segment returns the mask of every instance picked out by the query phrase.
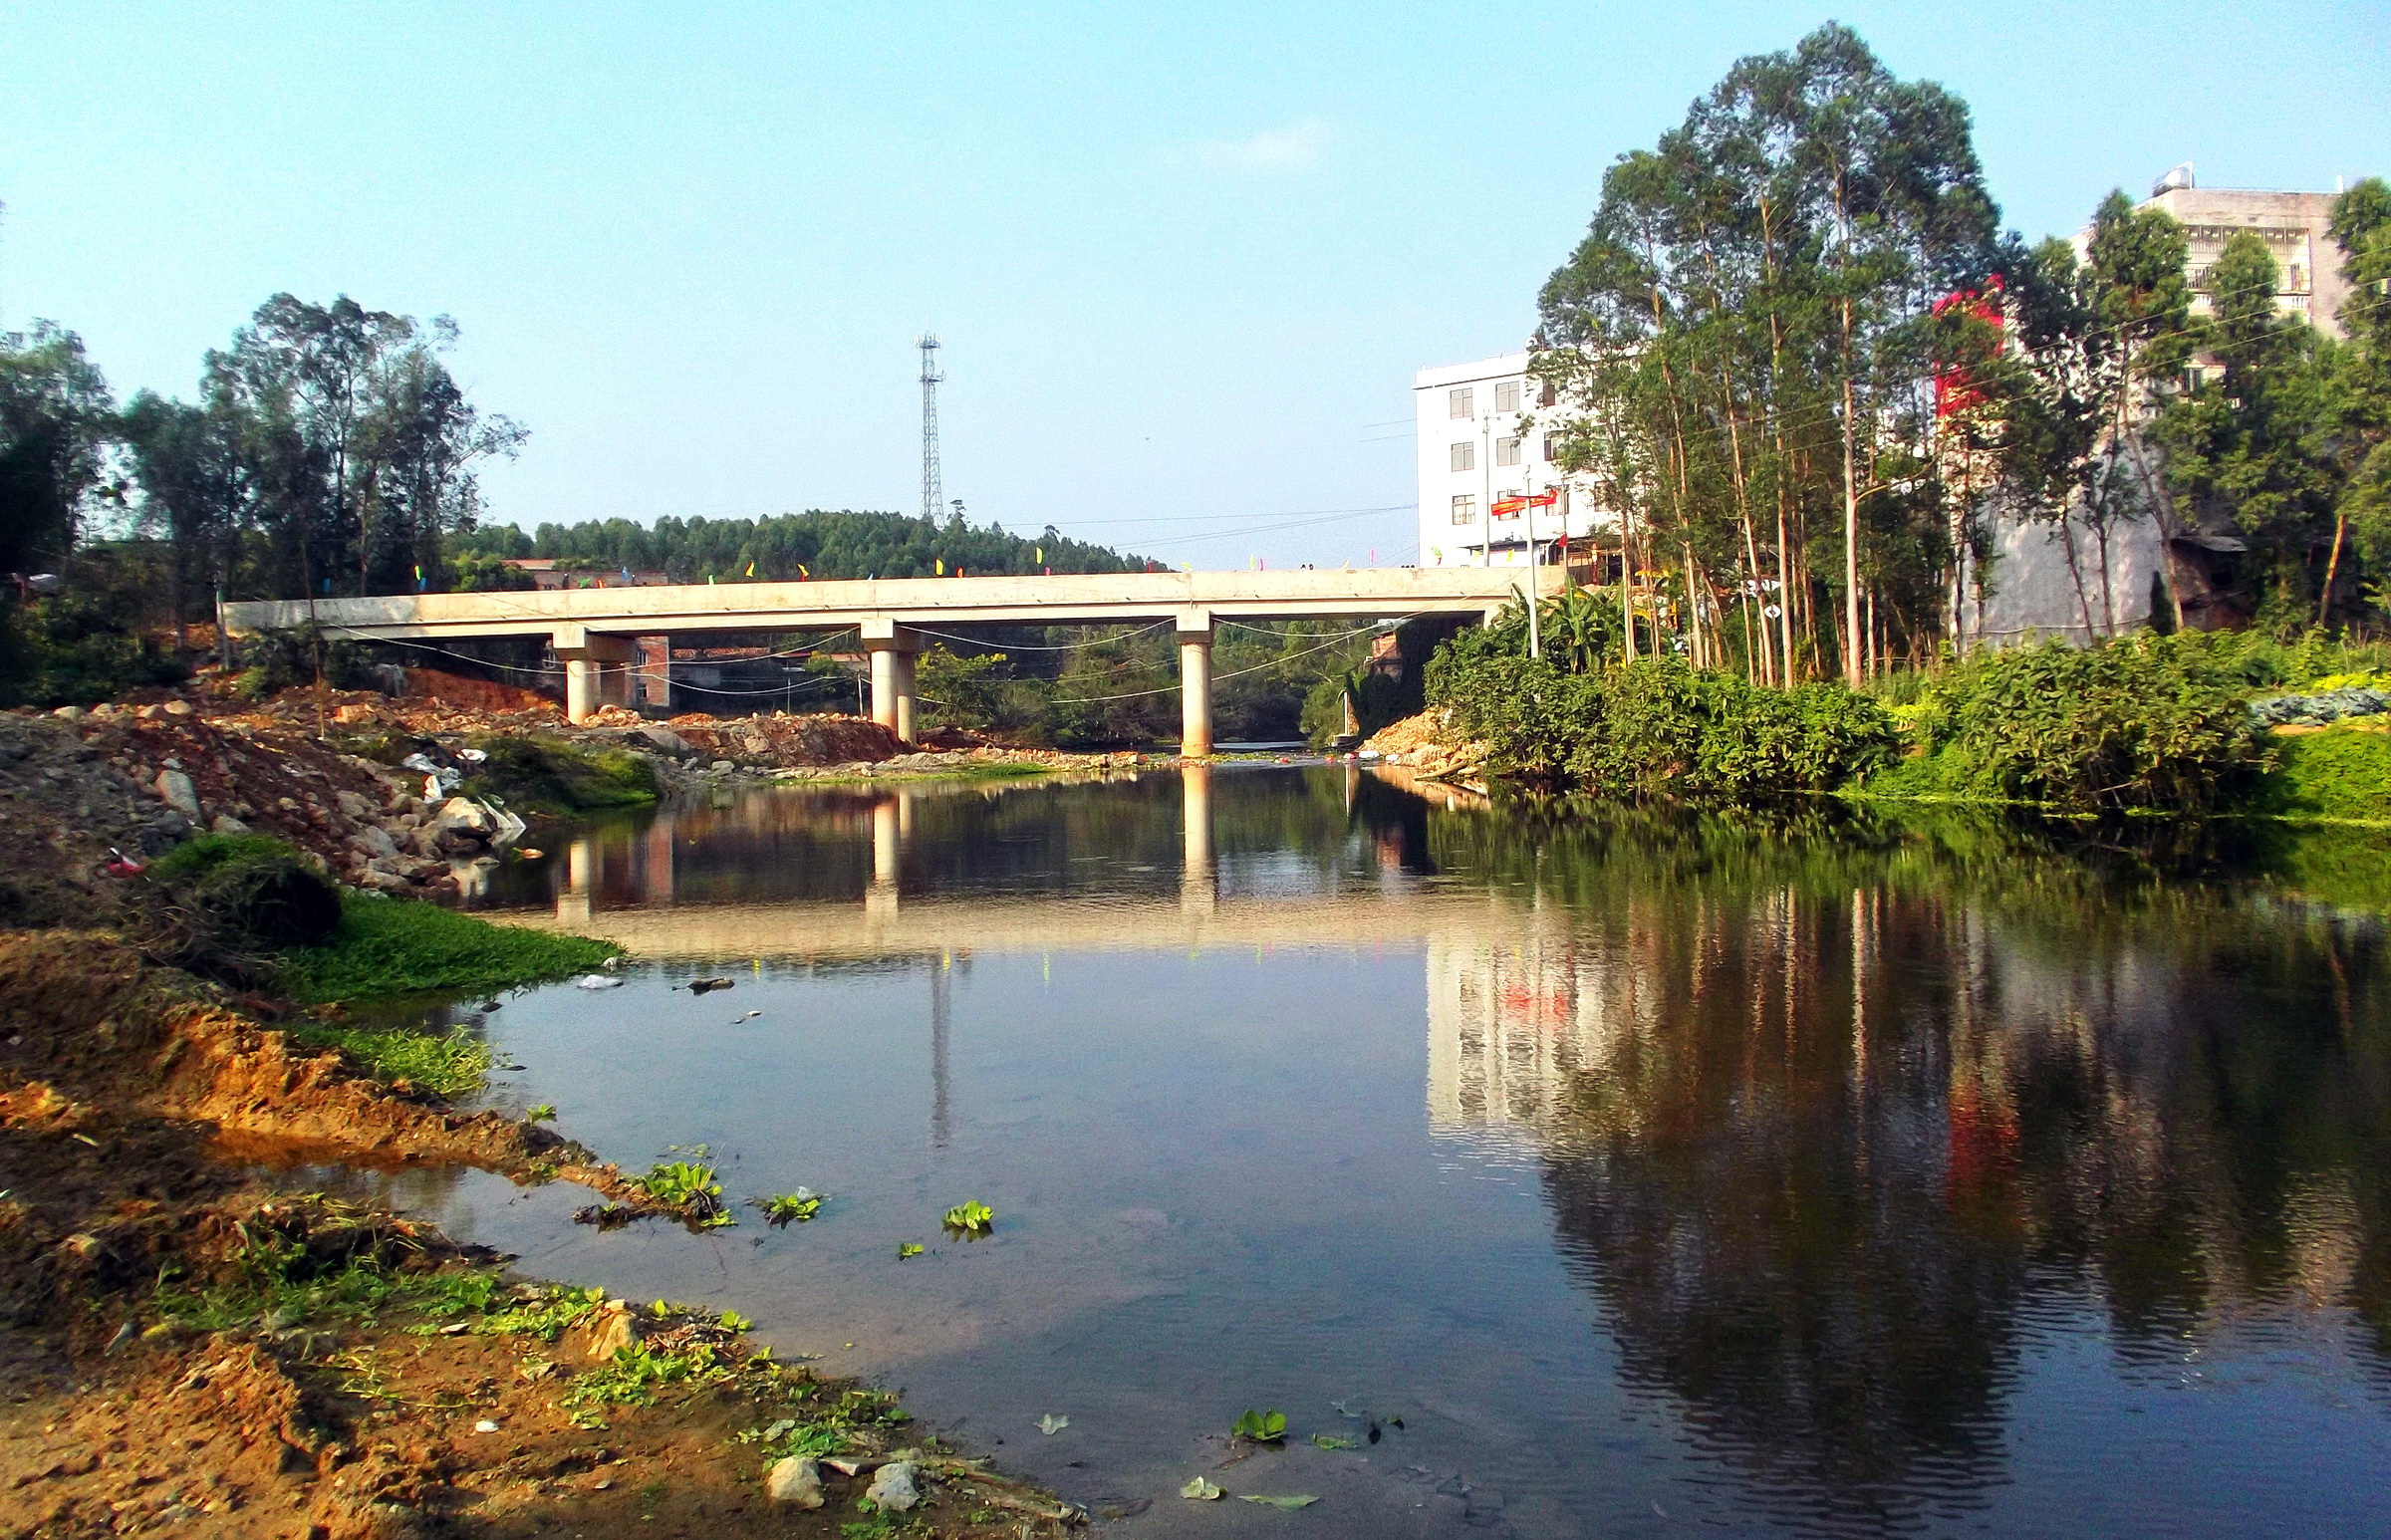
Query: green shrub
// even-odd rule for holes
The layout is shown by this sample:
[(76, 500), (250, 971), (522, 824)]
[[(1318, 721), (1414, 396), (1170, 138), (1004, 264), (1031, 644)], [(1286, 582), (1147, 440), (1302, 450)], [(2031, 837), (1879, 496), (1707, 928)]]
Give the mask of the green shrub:
[(661, 793), (652, 762), (643, 756), (622, 750), (593, 751), (551, 739), (494, 736), (477, 739), (474, 745), (488, 757), (462, 789), (468, 796), (493, 797), (520, 816), (568, 817), (602, 809), (651, 805)]
[(331, 936), (341, 921), (339, 892), (306, 857), (281, 842), (267, 837), (206, 835), (187, 842), (149, 867), (148, 878), (162, 896), (173, 948), (187, 964), (210, 967), (286, 948), (316, 944)]
[(2185, 633), (2171, 637), (2145, 635), (2078, 647), (2052, 642), (1983, 654), (1949, 670), (1936, 683), (1932, 710), (1922, 722), (1930, 748), (1951, 750), (1965, 782), (1974, 790), (2079, 812), (2161, 809), (2193, 815), (2232, 807), (2249, 793), (2270, 760), (2265, 737), (2244, 704), (2250, 681), (2243, 647), (2234, 640)]
[(1756, 802), (1788, 794), (1830, 790), (1893, 758), (1902, 741), (1894, 720), (1876, 701), (1833, 684), (1809, 683), (1787, 690), (1756, 686), (1729, 672), (1696, 669), (1671, 656), (1568, 673), (1549, 660), (1519, 657), (1485, 642), (1462, 646), (1459, 639), (1430, 665), (1430, 700), (1452, 708), (1458, 728), (1487, 746), (1492, 773), (1544, 790), (1577, 790), (1612, 798), (1667, 796), (1693, 801)]
[(405, 1027), (381, 1027), (309, 1022), (293, 1028), (292, 1036), (306, 1047), (339, 1049), (382, 1080), (406, 1082), (414, 1088), (452, 1099), (481, 1089), (494, 1058), (488, 1046), (461, 1026), (444, 1033)]

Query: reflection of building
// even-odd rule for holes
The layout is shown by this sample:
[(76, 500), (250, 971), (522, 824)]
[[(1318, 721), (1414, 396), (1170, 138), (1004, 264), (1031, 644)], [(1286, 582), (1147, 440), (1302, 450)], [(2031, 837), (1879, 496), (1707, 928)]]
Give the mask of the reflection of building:
[[(1526, 374), (1530, 356), (1523, 352), (1472, 363), (1419, 371), (1414, 385), (1418, 467), (1419, 564), (1423, 566), (1527, 565), (1529, 534), (1548, 553), (1564, 534), (1575, 543), (1614, 523), (1583, 477), (1564, 477), (1556, 464), (1555, 402), (1542, 383)], [(1497, 512), (1516, 498), (1553, 492), (1560, 494), (1550, 505)]]
[[(1570, 1075), (1577, 1067), (1600, 1064), (1616, 1027), (1608, 1018), (1604, 968), (1594, 953), (1579, 949), (1562, 928), (1544, 923), (1533, 910), (1502, 913), (1480, 931), (1443, 929), (1430, 937), (1427, 949), (1429, 1040), (1428, 1115), (1432, 1132), (1448, 1135), (1466, 1133), (1534, 1147), (1559, 1123)], [(1506, 928), (1522, 931), (1520, 940), (1507, 945), (1497, 938)]]

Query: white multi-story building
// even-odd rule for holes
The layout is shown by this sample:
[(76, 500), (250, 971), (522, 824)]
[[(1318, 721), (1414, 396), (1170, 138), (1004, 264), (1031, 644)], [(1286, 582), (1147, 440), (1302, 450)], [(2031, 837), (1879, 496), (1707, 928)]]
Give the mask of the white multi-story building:
[[(1564, 475), (1557, 464), (1556, 405), (1545, 385), (1528, 373), (1530, 356), (1525, 351), (1465, 364), (1421, 370), (1415, 381), (1421, 566), (1528, 566), (1531, 540), (1546, 564), (1554, 561), (1564, 536), (1574, 549), (1616, 524), (1616, 516), (1601, 508), (1586, 478)], [(1513, 498), (1532, 498), (1558, 490), (1550, 504), (1497, 514), (1493, 509)]]

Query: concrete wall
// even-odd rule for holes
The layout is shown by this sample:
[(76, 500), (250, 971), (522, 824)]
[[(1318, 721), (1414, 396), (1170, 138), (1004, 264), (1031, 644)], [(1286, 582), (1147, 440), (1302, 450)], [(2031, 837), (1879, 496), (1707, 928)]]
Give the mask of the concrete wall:
[[(2070, 570), (2067, 544), (2057, 525), (2000, 520), (1995, 526), (1993, 544), (1996, 555), (1990, 569), (1990, 593), (1980, 612), (1971, 587), (1963, 618), (1968, 641), (2006, 644), (2054, 636), (2078, 643), (2106, 632), (2099, 543), (2091, 526), (2079, 517), (2069, 519), (2065, 532), (2073, 540), (2076, 569)], [(2107, 574), (2117, 633), (2136, 631), (2150, 621), (2152, 574), (2165, 570), (2167, 549), (2155, 519), (2145, 518), (2110, 530)], [(2077, 572), (2081, 574), (2082, 602), (2078, 597)], [(2093, 626), (2086, 630), (2086, 601)]]
[[(1420, 566), (1525, 566), (1528, 514), (1491, 519), (1491, 503), (1509, 494), (1568, 484), (1566, 532), (1573, 542), (1616, 527), (1616, 516), (1603, 509), (1585, 478), (1565, 478), (1544, 454), (1544, 438), (1559, 409), (1537, 404), (1538, 383), (1526, 374), (1531, 356), (1523, 351), (1471, 363), (1421, 370), (1414, 383)], [(1561, 507), (1534, 509), (1533, 526), (1537, 542), (1551, 542), (1564, 532)], [(1522, 414), (1535, 420), (1520, 442), (1518, 464), (1498, 465), (1497, 440), (1518, 435)], [(1462, 526), (1453, 523), (1453, 500), (1458, 494), (1474, 498), (1473, 521)], [(1469, 469), (1452, 469), (1452, 448), (1458, 442), (1471, 445)], [(1470, 392), (1468, 415), (1453, 417), (1452, 392), (1460, 388)], [(1498, 396), (1504, 385), (1516, 390), (1516, 405), (1498, 408)], [(1493, 543), (1490, 563), (1486, 547), (1489, 526)]]

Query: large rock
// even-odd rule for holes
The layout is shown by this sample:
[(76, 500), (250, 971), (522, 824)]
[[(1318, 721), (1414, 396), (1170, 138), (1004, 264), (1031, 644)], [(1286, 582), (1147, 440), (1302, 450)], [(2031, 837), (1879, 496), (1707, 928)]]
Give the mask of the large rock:
[(692, 756), (696, 751), (689, 743), (667, 727), (651, 723), (639, 727), (626, 734), (627, 739), (640, 739), (667, 754), (683, 758)]
[(398, 845), (389, 832), (377, 824), (366, 824), (354, 838), (354, 842), (366, 850), (371, 857), (383, 859), (396, 859), (399, 853)]
[(897, 1461), (880, 1467), (866, 1496), (880, 1509), (908, 1512), (922, 1501), (917, 1479), (919, 1469), (909, 1461)]
[(155, 791), (161, 801), (193, 823), (199, 823), (202, 818), (201, 808), (195, 785), (190, 776), (180, 770), (166, 769), (159, 772), (154, 783)]
[(820, 1463), (816, 1459), (791, 1456), (780, 1459), (769, 1468), (766, 1480), (767, 1495), (775, 1502), (789, 1503), (801, 1509), (820, 1509), (825, 1503)]

